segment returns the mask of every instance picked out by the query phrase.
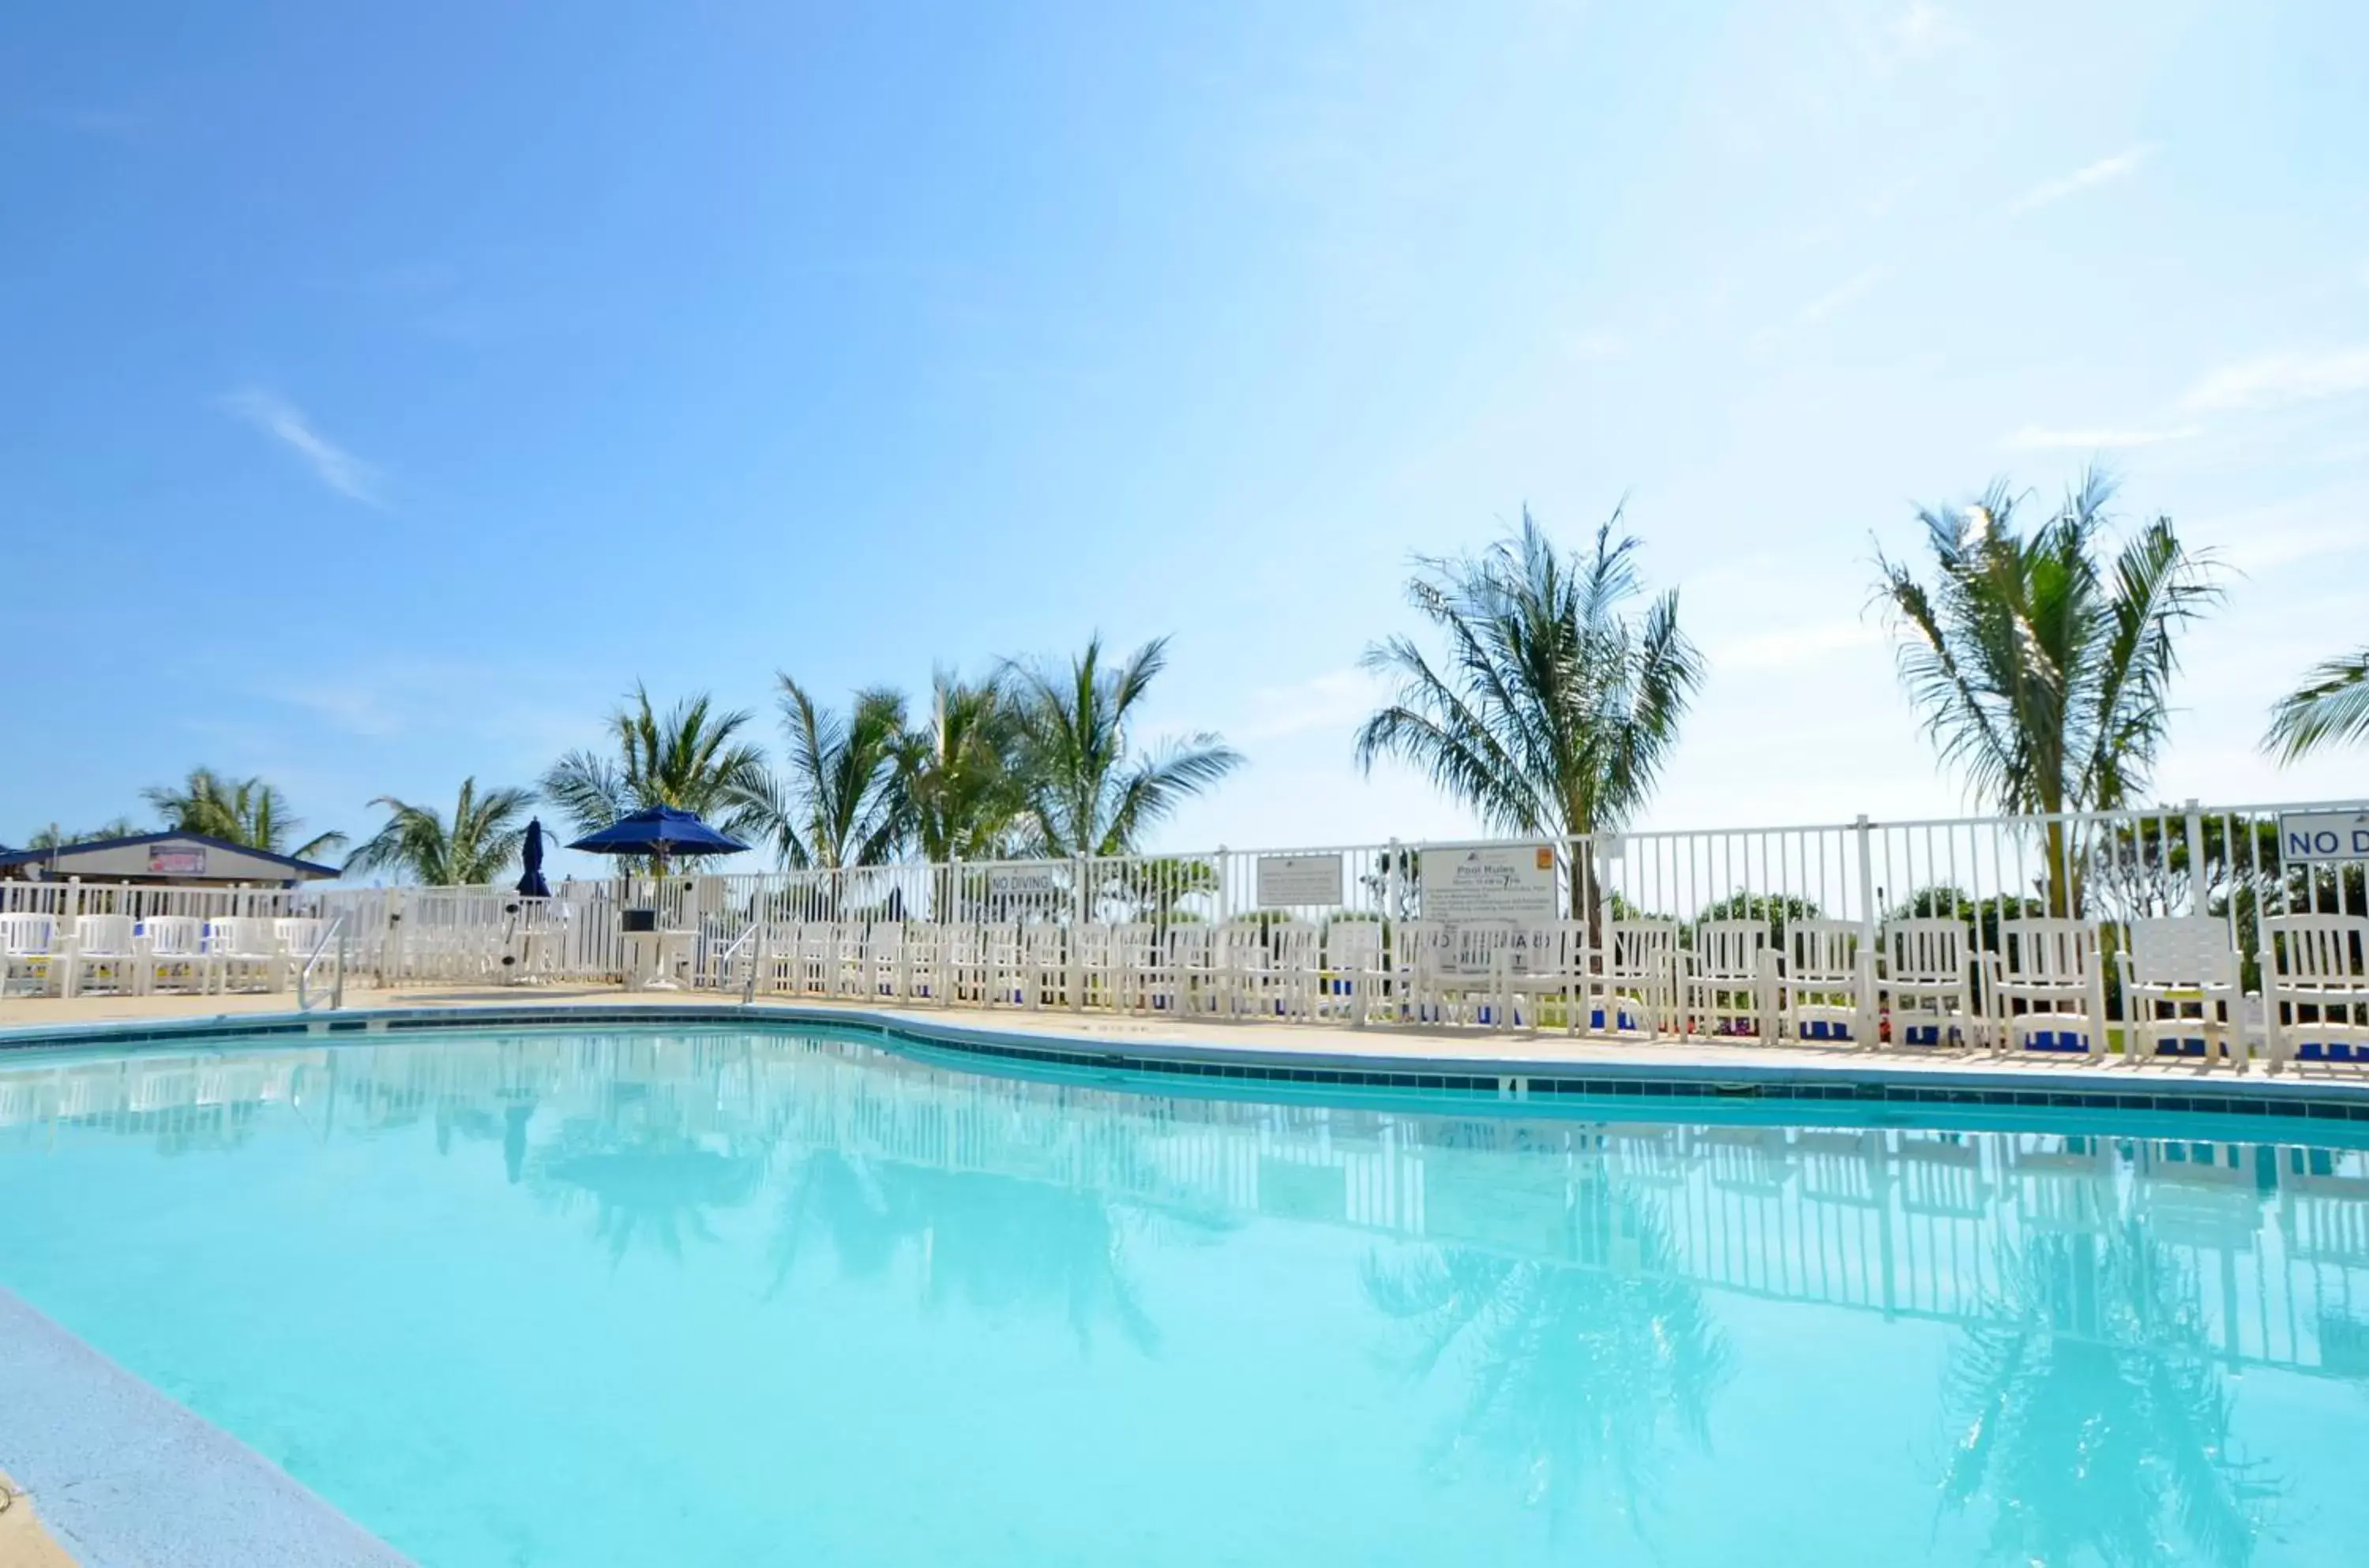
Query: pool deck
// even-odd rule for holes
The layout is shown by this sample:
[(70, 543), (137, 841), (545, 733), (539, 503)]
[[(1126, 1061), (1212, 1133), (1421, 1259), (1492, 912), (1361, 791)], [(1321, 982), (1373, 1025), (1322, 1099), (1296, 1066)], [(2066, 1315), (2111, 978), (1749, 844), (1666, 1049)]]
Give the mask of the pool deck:
[[(2339, 1063), (2296, 1062), (2274, 1077), (2258, 1062), (2243, 1072), (2192, 1058), (2123, 1059), (2036, 1051), (1999, 1057), (1916, 1048), (1641, 1038), (1393, 1024), (1359, 1029), (1330, 1022), (1222, 1021), (1016, 1008), (944, 1008), (800, 998), (766, 998), (743, 1005), (737, 994), (704, 990), (629, 990), (611, 985), (349, 988), (343, 1013), (355, 1015), (385, 1010), (564, 1010), (578, 1008), (715, 1011), (719, 1023), (747, 1011), (918, 1025), (929, 1031), (990, 1038), (1031, 1037), (1059, 1047), (1276, 1061), (1366, 1063), (1404, 1070), (1434, 1064), (1448, 1073), (1499, 1069), (1668, 1070), (1715, 1077), (1727, 1069), (1741, 1077), (1815, 1073), (1989, 1081), (2026, 1088), (2075, 1080), (2143, 1083), (2157, 1093), (2180, 1083), (2288, 1088), (2302, 1084), (2369, 1092), (2369, 1070)], [(287, 993), (0, 998), (0, 1048), (16, 1034), (97, 1026), (297, 1017)], [(319, 1024), (339, 1015), (321, 1009), (304, 1016)]]
[(113, 1363), (7, 1290), (0, 1289), (0, 1461), (11, 1478), (12, 1505), (0, 1514), (0, 1568), (404, 1568), (406, 1561), (255, 1451)]
[(74, 1568), (74, 1561), (40, 1523), (31, 1495), (17, 1485), (5, 1471), (0, 1471), (0, 1564), (7, 1568)]

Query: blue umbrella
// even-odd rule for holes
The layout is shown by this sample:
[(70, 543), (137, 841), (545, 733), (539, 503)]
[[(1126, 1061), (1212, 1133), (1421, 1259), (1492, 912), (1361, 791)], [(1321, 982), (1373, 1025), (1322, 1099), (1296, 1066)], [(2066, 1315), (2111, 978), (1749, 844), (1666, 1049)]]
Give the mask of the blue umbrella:
[(524, 897), (547, 898), (552, 895), (543, 871), (544, 853), (544, 831), (538, 818), (531, 818), (525, 836), (521, 853), (523, 874), (517, 887), (518, 893)]
[(709, 827), (693, 813), (661, 805), (634, 813), (607, 827), (571, 842), (569, 848), (617, 855), (652, 857), (663, 875), (665, 861), (673, 856), (700, 856), (744, 852), (750, 847)]

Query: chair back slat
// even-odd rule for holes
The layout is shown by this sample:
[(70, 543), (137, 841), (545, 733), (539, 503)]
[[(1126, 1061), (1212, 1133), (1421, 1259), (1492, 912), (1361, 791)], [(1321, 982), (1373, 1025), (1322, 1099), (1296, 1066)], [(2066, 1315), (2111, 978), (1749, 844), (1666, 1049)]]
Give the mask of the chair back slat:
[(2261, 924), (2274, 977), (2280, 980), (2315, 985), (2369, 986), (2369, 917), (2306, 914), (2266, 918)]
[(2230, 940), (2229, 929), (2224, 920), (2208, 915), (2138, 918), (2128, 921), (2131, 979), (2145, 986), (2235, 986), (2238, 978), (2238, 957)]
[(1883, 956), (1889, 979), (1907, 984), (1936, 985), (1953, 983), (1963, 979), (1967, 969), (1968, 928), (1963, 921), (1950, 918), (1917, 917), (1887, 922), (1883, 931)]
[(1823, 919), (1803, 919), (1788, 922), (1784, 945), (1788, 977), (1801, 983), (1847, 982), (1856, 978), (1863, 930), (1857, 922)]

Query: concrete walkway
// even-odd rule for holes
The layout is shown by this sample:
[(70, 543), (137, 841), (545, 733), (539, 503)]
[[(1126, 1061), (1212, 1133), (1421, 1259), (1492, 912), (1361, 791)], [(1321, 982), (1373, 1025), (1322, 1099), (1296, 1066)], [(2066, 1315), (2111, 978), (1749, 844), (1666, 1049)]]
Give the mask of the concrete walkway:
[[(755, 1006), (874, 1020), (910, 1020), (939, 1028), (1038, 1037), (1120, 1049), (1158, 1046), (1215, 1055), (1333, 1058), (1402, 1065), (1435, 1062), (1449, 1072), (1485, 1063), (1528, 1063), (1566, 1070), (1588, 1067), (1773, 1070), (1879, 1068), (1888, 1072), (2000, 1075), (2022, 1082), (2103, 1072), (2161, 1082), (2200, 1080), (2269, 1082), (2260, 1063), (2241, 1076), (2197, 1059), (2158, 1058), (2125, 1065), (2121, 1058), (2033, 1052), (2003, 1058), (1914, 1048), (1868, 1050), (1846, 1044), (1768, 1046), (1709, 1039), (1661, 1041), (1480, 1028), (1388, 1024), (1358, 1029), (1333, 1023), (1230, 1022), (1046, 1010), (916, 1007), (802, 998), (760, 998)], [(742, 1006), (737, 993), (704, 990), (633, 990), (601, 985), (426, 986), (387, 990), (348, 988), (344, 1001), (348, 1013), (379, 1009), (631, 1007), (715, 1008), (722, 1019)], [(116, 1022), (181, 1020), (293, 1014), (293, 997), (286, 993), (0, 999), (0, 1033)], [(2294, 1064), (2279, 1078), (2363, 1083), (2369, 1075), (2340, 1065)]]
[(88, 1568), (404, 1568), (406, 1562), (260, 1455), (104, 1357), (5, 1288), (0, 1290), (0, 1461), (42, 1515), (39, 1525), (22, 1500), (0, 1516), (0, 1568), (42, 1568), (69, 1561)]

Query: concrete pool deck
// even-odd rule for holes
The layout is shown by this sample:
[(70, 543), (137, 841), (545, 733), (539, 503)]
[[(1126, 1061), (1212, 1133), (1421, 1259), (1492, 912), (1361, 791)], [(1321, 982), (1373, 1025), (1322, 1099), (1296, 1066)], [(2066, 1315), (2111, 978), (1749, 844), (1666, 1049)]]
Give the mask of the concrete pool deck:
[[(1345, 1059), (1439, 1063), (1450, 1071), (1482, 1063), (1516, 1061), (1564, 1067), (1607, 1065), (1683, 1067), (1797, 1068), (1857, 1064), (1906, 1072), (1989, 1072), (2038, 1078), (2104, 1070), (2177, 1078), (2264, 1079), (2259, 1063), (2243, 1075), (2193, 1058), (2154, 1058), (2126, 1066), (2117, 1056), (2093, 1061), (2081, 1054), (2031, 1051), (2008, 1058), (1889, 1047), (1870, 1050), (1844, 1043), (1767, 1045), (1701, 1038), (1658, 1040), (1467, 1026), (1379, 1024), (1361, 1029), (1330, 1022), (1230, 1021), (1018, 1008), (940, 1007), (818, 998), (765, 997), (745, 1005), (736, 993), (704, 990), (635, 990), (614, 986), (562, 984), (546, 986), (421, 986), (384, 990), (348, 987), (343, 1013), (387, 1010), (626, 1008), (715, 1010), (719, 1023), (750, 1009), (819, 1017), (841, 1013), (851, 1021), (892, 1020), (966, 1032), (1028, 1035), (1063, 1042), (1122, 1048), (1156, 1043), (1221, 1054), (1339, 1056)], [(289, 992), (0, 998), (0, 1034), (100, 1025), (300, 1016)], [(2282, 1074), (2369, 1083), (2369, 1073), (2320, 1063), (2295, 1063)], [(339, 1014), (318, 1008), (303, 1017), (323, 1022)]]
[(40, 1523), (31, 1495), (17, 1485), (5, 1471), (0, 1471), (0, 1568), (75, 1568), (73, 1560)]
[(950, 1007), (772, 996), (744, 1005), (736, 993), (697, 990), (631, 990), (612, 985), (426, 986), (387, 990), (348, 988), (343, 1011), (297, 1014), (288, 993), (0, 998), (0, 1048), (51, 1031), (108, 1033), (108, 1027), (303, 1020), (326, 1029), (333, 1018), (351, 1029), (374, 1013), (479, 1010), (546, 1015), (577, 1010), (714, 1013), (719, 1025), (750, 1014), (910, 1027), (924, 1033), (1002, 1042), (1027, 1037), (1055, 1050), (1250, 1061), (1356, 1065), (1402, 1072), (1665, 1072), (1701, 1079), (1824, 1078), (1986, 1084), (2015, 1091), (2108, 1084), (2127, 1093), (2179, 1093), (2184, 1084), (2282, 1097), (2304, 1090), (2369, 1095), (2369, 1069), (2347, 1063), (2294, 1062), (2273, 1076), (2258, 1060), (2242, 1072), (2193, 1057), (2122, 1058), (2037, 1051), (1997, 1057), (1906, 1047), (1682, 1039), (1648, 1040), (1472, 1027), (1194, 1019), (1016, 1008)]
[(252, 1449), (112, 1362), (5, 1288), (0, 1288), (0, 1464), (11, 1478), (12, 1506), (0, 1514), (0, 1568), (403, 1568), (406, 1561)]

